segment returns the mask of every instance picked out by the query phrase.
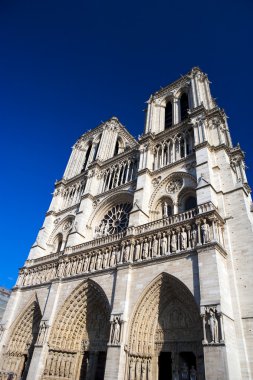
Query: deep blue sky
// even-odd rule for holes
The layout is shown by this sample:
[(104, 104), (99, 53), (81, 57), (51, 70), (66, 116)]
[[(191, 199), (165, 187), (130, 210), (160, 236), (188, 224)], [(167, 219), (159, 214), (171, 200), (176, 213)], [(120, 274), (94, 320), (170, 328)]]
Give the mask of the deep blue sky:
[(61, 178), (73, 144), (82, 133), (115, 114), (135, 137), (142, 132), (144, 121), (143, 109), (150, 94), (186, 73), (194, 66), (198, 66), (207, 73), (212, 83), (212, 92), (218, 103), (227, 113), (234, 144), (239, 141), (246, 154), (249, 183), (253, 186), (252, 112), (252, 71), (253, 63), (252, 44), (253, 4), (251, 0), (189, 1), (118, 1), (0, 0), (0, 117), (2, 141), (1, 148), (2, 176), (1, 194), (2, 208), (1, 227), (1, 257), (0, 286), (12, 287), (17, 276), (18, 267), (22, 266), (34, 241), (50, 202), (54, 181)]

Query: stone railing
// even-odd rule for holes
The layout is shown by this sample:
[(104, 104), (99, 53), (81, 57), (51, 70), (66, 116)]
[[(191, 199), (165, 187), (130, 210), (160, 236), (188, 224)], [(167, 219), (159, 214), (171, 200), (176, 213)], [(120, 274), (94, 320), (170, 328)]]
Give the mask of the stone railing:
[(223, 221), (217, 217), (216, 213), (199, 213), (196, 217), (189, 219), (185, 219), (172, 225), (165, 225), (157, 231), (153, 230), (151, 231), (145, 230), (145, 234), (132, 235), (130, 236), (121, 234), (117, 235), (117, 240), (112, 241), (108, 235), (108, 242), (103, 246), (94, 244), (94, 246), (84, 245), (76, 246), (74, 251), (67, 255), (62, 255), (59, 258), (47, 263), (34, 265), (30, 267), (25, 267), (20, 270), (17, 286), (29, 286), (52, 281), (53, 279), (62, 278), (114, 268), (118, 266), (130, 263), (133, 265), (143, 261), (156, 260), (188, 252), (207, 244), (215, 242), (224, 248), (223, 233)]

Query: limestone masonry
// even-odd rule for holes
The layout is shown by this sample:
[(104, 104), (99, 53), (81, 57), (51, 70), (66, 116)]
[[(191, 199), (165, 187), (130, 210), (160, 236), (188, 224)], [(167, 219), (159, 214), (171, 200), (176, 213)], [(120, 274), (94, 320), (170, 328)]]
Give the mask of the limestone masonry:
[(193, 68), (189, 73), (149, 97), (146, 115), (145, 131), (137, 142), (115, 116), (81, 136), (75, 144), (62, 179), (56, 183), (53, 197), (43, 225), (19, 275), (0, 325), (0, 380), (146, 380), (248, 380), (253, 378), (253, 214), (250, 190), (245, 173), (244, 155), (239, 146), (233, 147), (224, 111), (218, 107), (211, 95), (207, 76), (198, 68)]

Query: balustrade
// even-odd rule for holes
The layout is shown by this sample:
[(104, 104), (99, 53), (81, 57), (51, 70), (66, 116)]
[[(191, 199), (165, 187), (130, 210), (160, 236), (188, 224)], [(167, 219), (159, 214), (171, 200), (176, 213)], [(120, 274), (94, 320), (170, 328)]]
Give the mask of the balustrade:
[(136, 160), (133, 158), (114, 165), (112, 167), (105, 169), (102, 175), (103, 175), (103, 182), (101, 192), (104, 192), (117, 187), (133, 180), (136, 178), (136, 171), (137, 169), (136, 164)]
[(194, 130), (190, 129), (185, 132), (179, 133), (174, 136), (169, 138), (169, 139), (157, 144), (154, 148), (154, 158), (153, 169), (156, 170), (175, 162), (185, 157), (193, 152), (194, 140), (193, 135), (193, 131)]
[[(141, 230), (143, 226), (137, 227), (138, 236), (123, 236), (123, 234), (119, 234), (115, 236), (118, 240), (113, 241), (113, 236), (107, 236), (98, 240), (107, 246), (99, 246), (98, 241), (94, 241), (93, 247), (84, 244), (77, 246), (72, 249), (73, 253), (69, 255), (63, 255), (57, 261), (42, 265), (21, 269), (18, 281), (16, 286), (28, 286), (48, 282), (55, 278), (69, 277), (85, 273), (90, 273), (116, 267), (118, 264), (130, 263), (134, 264), (139, 262), (167, 257), (182, 253), (186, 253), (200, 246), (213, 242), (217, 242), (222, 246), (224, 245), (223, 238), (223, 224), (214, 214), (205, 216), (199, 215), (195, 218), (183, 219), (189, 216), (193, 216), (196, 214), (189, 213), (181, 217), (181, 222), (175, 225), (166, 225), (166, 220), (158, 221), (164, 223), (161, 230), (158, 232), (151, 231), (147, 229)], [(82, 249), (80, 253), (74, 251)], [(150, 226), (155, 227), (151, 222)]]

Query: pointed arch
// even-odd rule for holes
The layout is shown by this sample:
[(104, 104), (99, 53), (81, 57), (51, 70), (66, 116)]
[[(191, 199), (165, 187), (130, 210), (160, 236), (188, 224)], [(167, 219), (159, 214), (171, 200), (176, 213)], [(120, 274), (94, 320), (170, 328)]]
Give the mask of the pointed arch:
[(85, 366), (87, 355), (100, 352), (106, 353), (110, 329), (110, 308), (108, 300), (104, 292), (100, 286), (89, 278), (87, 281), (81, 283), (70, 295), (66, 300), (60, 310), (53, 324), (49, 339), (49, 351), (43, 375), (43, 379), (53, 379), (59, 376), (63, 376), (68, 379), (77, 379), (82, 378), (84, 371), (88, 370)]
[(22, 375), (22, 380), (25, 380), (27, 375), (35, 344), (38, 336), (40, 322), (42, 317), (42, 315), (38, 301), (36, 295), (34, 294), (25, 308), (13, 323), (10, 329), (11, 332), (8, 346), (4, 355), (3, 366), (3, 370), (6, 371), (13, 372), (19, 379)]
[(179, 355), (179, 351), (193, 351), (196, 358), (201, 353), (202, 347), (201, 343), (202, 339), (201, 321), (197, 304), (190, 290), (179, 280), (173, 276), (166, 273), (162, 273), (152, 281), (144, 291), (137, 302), (130, 320), (130, 326), (128, 342), (129, 351), (127, 365), (127, 379), (135, 380), (138, 379), (138, 372), (144, 367), (146, 372), (144, 378), (150, 380), (154, 377), (155, 379), (158, 370), (157, 365), (157, 358), (161, 352), (173, 352), (173, 355)]

